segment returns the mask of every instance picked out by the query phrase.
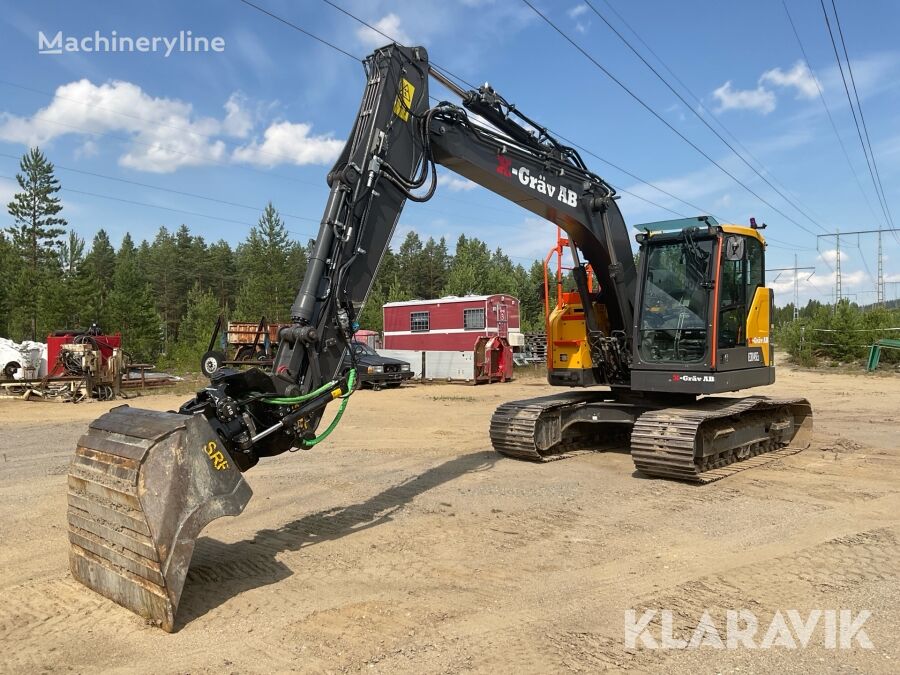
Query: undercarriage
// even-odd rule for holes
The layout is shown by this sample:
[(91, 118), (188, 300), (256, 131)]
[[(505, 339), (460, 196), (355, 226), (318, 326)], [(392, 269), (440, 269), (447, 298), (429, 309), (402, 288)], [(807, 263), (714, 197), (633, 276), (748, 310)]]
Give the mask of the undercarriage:
[(704, 397), (692, 403), (673, 405), (665, 399), (617, 399), (608, 392), (587, 391), (509, 402), (498, 407), (492, 418), (490, 432), (493, 447), (499, 453), (513, 458), (535, 461), (550, 461), (582, 452), (628, 448), (638, 471), (647, 475), (700, 483), (708, 483), (796, 452), (808, 446), (812, 427), (812, 411), (809, 402), (802, 398), (774, 398), (758, 396), (742, 398)]

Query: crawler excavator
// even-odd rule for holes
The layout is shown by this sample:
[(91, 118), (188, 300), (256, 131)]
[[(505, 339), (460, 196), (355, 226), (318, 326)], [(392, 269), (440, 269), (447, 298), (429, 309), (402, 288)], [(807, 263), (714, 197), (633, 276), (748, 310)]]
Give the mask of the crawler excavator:
[[(176, 412), (157, 412), (121, 406), (96, 419), (79, 441), (68, 478), (70, 565), (75, 579), (167, 630), (172, 629), (197, 535), (214, 518), (241, 513), (252, 493), (242, 475), (262, 458), (317, 445), (335, 428), (354, 388), (356, 369), (344, 367), (344, 356), (357, 328), (356, 321), (406, 201), (425, 202), (437, 188), (437, 163), (559, 226), (567, 235), (576, 290), (562, 299), (548, 319), (548, 383), (570, 388), (570, 392), (500, 405), (490, 424), (490, 437), (496, 451), (512, 457), (542, 461), (582, 448), (599, 447), (614, 434), (629, 436), (636, 470), (650, 475), (705, 483), (806, 442), (813, 416), (805, 398), (721, 397), (709, 395), (771, 384), (775, 376), (770, 331), (772, 291), (764, 286), (764, 241), (760, 228), (720, 224), (708, 216), (648, 225), (636, 238), (641, 252), (637, 266), (613, 187), (590, 171), (577, 153), (486, 85), (466, 92), (430, 64), (425, 49), (390, 44), (365, 58), (366, 86), (359, 111), (343, 151), (327, 178), (330, 192), (308, 267), (291, 310), (292, 323), (282, 328), (272, 371), (219, 369), (207, 385)], [(429, 101), (430, 77), (458, 96), (462, 104)], [(325, 408), (335, 402), (339, 407), (331, 422), (319, 429)], [(587, 284), (588, 267), (597, 283)]]

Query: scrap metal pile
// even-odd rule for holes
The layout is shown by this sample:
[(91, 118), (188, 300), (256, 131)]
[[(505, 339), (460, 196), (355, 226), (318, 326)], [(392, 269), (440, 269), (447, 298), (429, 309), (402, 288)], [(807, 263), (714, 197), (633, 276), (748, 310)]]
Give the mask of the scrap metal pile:
[(120, 335), (104, 335), (93, 329), (87, 332), (61, 331), (48, 336), (47, 343), (30, 342), (16, 343), (5, 339), (0, 342), (0, 392), (26, 399), (33, 398), (54, 399), (76, 402), (87, 399), (112, 400), (118, 395), (125, 364)]

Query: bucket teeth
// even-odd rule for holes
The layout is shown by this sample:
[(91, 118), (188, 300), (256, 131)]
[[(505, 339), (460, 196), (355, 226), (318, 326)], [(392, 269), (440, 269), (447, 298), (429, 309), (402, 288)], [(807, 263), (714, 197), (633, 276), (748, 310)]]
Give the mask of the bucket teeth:
[(80, 440), (68, 474), (68, 523), (71, 573), (78, 581), (168, 631), (175, 629), (175, 617), (197, 536), (209, 522), (224, 515), (238, 515), (248, 502), (252, 492), (204, 417), (134, 409), (123, 405), (95, 420)]

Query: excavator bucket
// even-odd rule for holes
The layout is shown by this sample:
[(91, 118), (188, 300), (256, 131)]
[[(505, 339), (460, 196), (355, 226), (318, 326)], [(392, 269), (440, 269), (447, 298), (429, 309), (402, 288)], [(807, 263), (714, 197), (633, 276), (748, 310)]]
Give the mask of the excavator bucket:
[(121, 405), (92, 422), (87, 433), (81, 437), (68, 474), (68, 524), (71, 572), (79, 582), (170, 632), (175, 628), (175, 617), (198, 534), (209, 522), (222, 516), (240, 514), (251, 497), (252, 491), (204, 417), (136, 409)]

